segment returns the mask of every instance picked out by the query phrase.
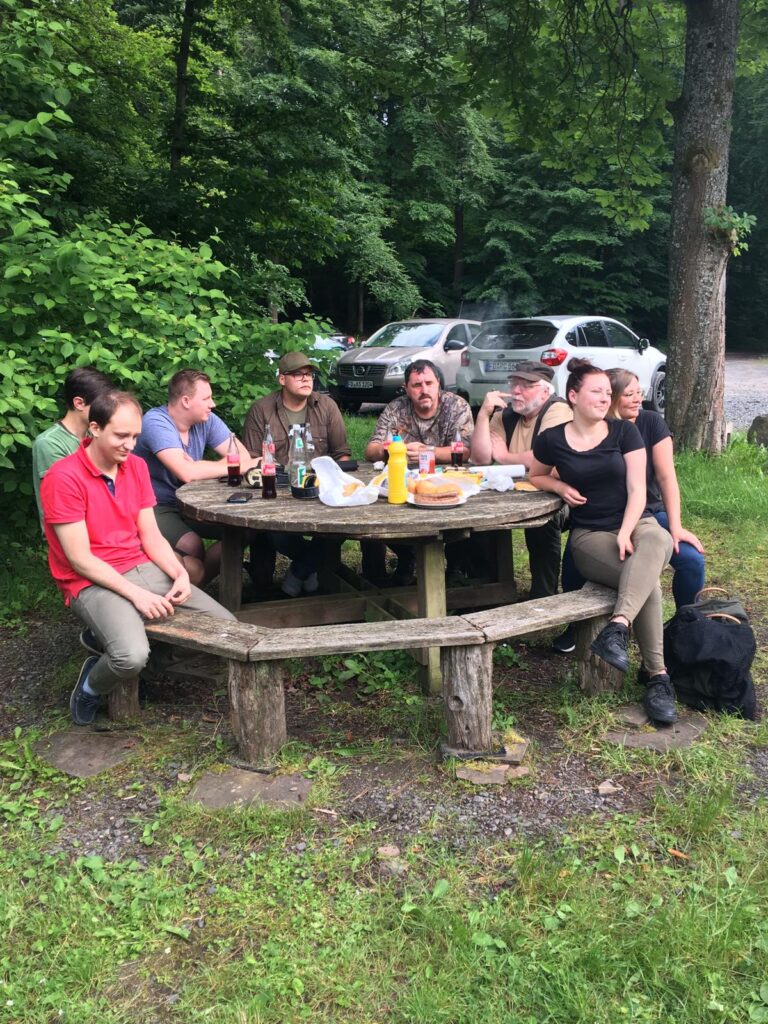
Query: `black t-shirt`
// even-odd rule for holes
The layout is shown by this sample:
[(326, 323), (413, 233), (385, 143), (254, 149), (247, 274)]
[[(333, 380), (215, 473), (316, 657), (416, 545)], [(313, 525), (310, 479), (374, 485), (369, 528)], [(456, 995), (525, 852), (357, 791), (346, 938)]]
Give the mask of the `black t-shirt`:
[(566, 424), (555, 426), (541, 433), (534, 443), (533, 452), (536, 459), (546, 465), (555, 467), (561, 479), (578, 490), (587, 499), (586, 504), (570, 508), (569, 517), (571, 527), (600, 531), (617, 530), (621, 526), (627, 502), (625, 453), (643, 449), (643, 440), (634, 424), (623, 420), (607, 420), (608, 434), (598, 445), (588, 451), (580, 452), (572, 449), (565, 439)]
[(647, 453), (646, 484), (647, 493), (646, 504), (646, 510), (652, 514), (665, 509), (654, 470), (652, 450), (655, 445), (666, 438), (671, 438), (671, 433), (663, 417), (657, 412), (646, 410), (641, 410), (638, 415), (635, 424), (643, 440)]

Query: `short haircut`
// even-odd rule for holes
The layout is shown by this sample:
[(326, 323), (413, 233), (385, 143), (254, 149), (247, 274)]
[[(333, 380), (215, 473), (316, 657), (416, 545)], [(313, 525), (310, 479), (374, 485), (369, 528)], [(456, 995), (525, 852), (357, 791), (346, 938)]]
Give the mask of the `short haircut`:
[(418, 359), (408, 365), (404, 372), (404, 383), (407, 385), (413, 372), (420, 374), (427, 370), (431, 370), (434, 374), (438, 382), (441, 389), (444, 388), (444, 379), (441, 370), (431, 361), (427, 359)]
[(70, 410), (74, 409), (74, 398), (81, 398), (86, 406), (90, 406), (97, 397), (106, 391), (113, 390), (115, 386), (110, 378), (105, 374), (93, 367), (88, 366), (74, 368), (68, 372), (64, 380), (64, 387), (63, 391), (66, 407)]
[(583, 358), (573, 357), (568, 362), (567, 367), (569, 374), (566, 384), (565, 393), (567, 399), (570, 405), (571, 403), (568, 397), (571, 391), (579, 392), (586, 378), (590, 376), (598, 374), (607, 376), (606, 371)]
[(123, 391), (111, 391), (102, 393), (95, 398), (90, 407), (89, 416), (89, 421), (104, 429), (119, 407), (126, 405), (133, 405), (142, 416), (142, 410), (141, 405), (133, 394)]
[(198, 370), (186, 368), (178, 371), (173, 376), (169, 382), (168, 389), (168, 400), (170, 404), (177, 402), (184, 396), (192, 396), (195, 392), (198, 382), (202, 381), (210, 384), (210, 378), (205, 372)]

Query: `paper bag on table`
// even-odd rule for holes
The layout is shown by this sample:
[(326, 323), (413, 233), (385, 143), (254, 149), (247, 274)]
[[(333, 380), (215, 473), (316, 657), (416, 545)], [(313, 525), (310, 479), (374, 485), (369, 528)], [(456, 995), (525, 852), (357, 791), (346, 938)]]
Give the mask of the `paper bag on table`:
[(366, 485), (351, 474), (344, 472), (340, 465), (327, 455), (312, 459), (311, 465), (317, 477), (320, 501), (326, 505), (336, 507), (365, 505), (374, 503), (379, 497), (379, 487), (383, 474), (378, 475)]

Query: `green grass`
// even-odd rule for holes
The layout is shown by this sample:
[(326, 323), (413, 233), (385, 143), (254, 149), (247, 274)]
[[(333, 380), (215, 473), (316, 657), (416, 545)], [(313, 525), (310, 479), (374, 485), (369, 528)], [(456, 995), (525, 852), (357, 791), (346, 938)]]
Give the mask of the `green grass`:
[(344, 414), (347, 436), (353, 458), (360, 460), (364, 458), (365, 448), (370, 440), (376, 424), (377, 417), (370, 415), (358, 415)]
[[(224, 769), (231, 744), (191, 723), (145, 717), (133, 757), (112, 772), (81, 782), (48, 768), (33, 752), (34, 733), (18, 730), (0, 745), (0, 1024), (48, 1024), (59, 1020), (90, 1024), (177, 1020), (186, 1024), (291, 1024), (302, 1021), (342, 1024), (734, 1024), (768, 1021), (768, 824), (762, 782), (751, 777), (751, 765), (768, 744), (768, 725), (712, 716), (706, 734), (691, 748), (662, 755), (610, 746), (599, 739), (626, 693), (586, 699), (575, 689), (563, 661), (545, 692), (525, 690), (524, 675), (536, 653), (498, 648), (497, 673), (508, 673), (494, 698), (495, 723), (516, 726), (536, 711), (551, 716), (562, 751), (545, 755), (590, 763), (596, 776), (642, 786), (649, 795), (636, 813), (583, 815), (561, 832), (526, 842), (516, 833), (455, 850), (433, 839), (442, 823), (439, 805), (421, 833), (402, 841), (397, 872), (387, 872), (376, 851), (384, 840), (371, 821), (330, 815), (354, 771), (410, 767), (423, 784), (457, 787), (448, 768), (426, 770), (439, 725), (440, 709), (417, 688), (410, 663), (390, 654), (296, 662), (294, 676), (323, 741), (289, 743), (280, 754), (280, 770), (302, 772), (314, 780), (310, 805), (290, 811), (205, 811), (184, 801), (202, 771)], [(763, 636), (768, 606), (766, 499), (758, 486), (766, 455), (738, 441), (718, 460), (688, 454), (679, 460), (685, 524), (699, 533), (708, 551), (708, 580), (742, 594)], [(5, 623), (31, 622), (61, 606), (46, 577), (40, 549), (15, 538), (4, 546), (12, 570), (1, 583)], [(103, 819), (98, 820), (81, 846), (73, 845), (75, 807), (86, 825), (105, 808), (129, 821), (136, 849), (112, 863), (101, 854)], [(354, 454), (361, 455), (374, 421), (349, 416)], [(533, 744), (531, 798), (546, 768), (542, 747)], [(66, 693), (68, 665), (53, 667), (50, 690), (54, 699)], [(759, 684), (766, 680), (766, 654), (759, 649), (753, 674)], [(62, 728), (65, 715), (49, 711), (40, 728)], [(135, 796), (155, 791), (158, 800), (137, 813)], [(173, 781), (179, 763), (191, 781)]]

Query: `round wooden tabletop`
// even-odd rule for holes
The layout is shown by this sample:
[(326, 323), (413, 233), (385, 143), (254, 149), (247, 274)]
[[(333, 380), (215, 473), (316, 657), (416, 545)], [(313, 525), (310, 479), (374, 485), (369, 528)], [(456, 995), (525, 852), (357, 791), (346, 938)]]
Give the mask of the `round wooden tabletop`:
[[(227, 499), (233, 492), (225, 481), (209, 480), (189, 483), (178, 489), (177, 498), (182, 513), (191, 520), (250, 529), (385, 539), (401, 537), (437, 537), (444, 531), (463, 530), (478, 532), (540, 525), (562, 506), (561, 498), (548, 492), (497, 491), (487, 490), (470, 497), (465, 504), (449, 508), (391, 505), (383, 498), (370, 505), (337, 508), (324, 505), (317, 499), (294, 499), (289, 490), (279, 489), (276, 500), (262, 500), (260, 490), (242, 489), (253, 497), (245, 504), (228, 504)], [(362, 466), (361, 478), (367, 478), (367, 474)]]

